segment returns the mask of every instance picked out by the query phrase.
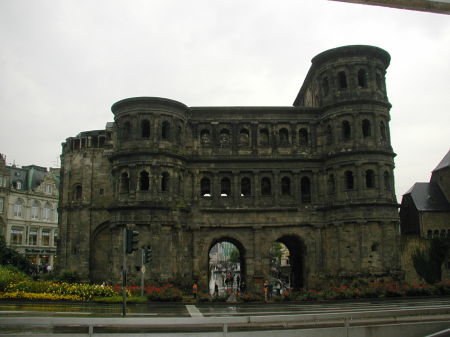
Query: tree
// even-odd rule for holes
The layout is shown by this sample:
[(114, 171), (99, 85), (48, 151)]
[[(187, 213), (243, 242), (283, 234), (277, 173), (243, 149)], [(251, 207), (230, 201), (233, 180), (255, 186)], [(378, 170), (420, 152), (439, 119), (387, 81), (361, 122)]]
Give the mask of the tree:
[(442, 263), (444, 262), (446, 255), (450, 248), (450, 240), (447, 238), (433, 238), (430, 242), (428, 250), (417, 250), (413, 253), (412, 258), (413, 264), (416, 271), (418, 275), (422, 277), (427, 283), (432, 284), (436, 283), (441, 281), (442, 273)]
[(235, 246), (230, 253), (229, 261), (232, 263), (239, 263), (240, 261), (240, 254), (237, 248)]
[(23, 256), (16, 251), (6, 246), (6, 242), (3, 236), (0, 235), (0, 265), (11, 265), (28, 274), (31, 274), (32, 270), (31, 263)]

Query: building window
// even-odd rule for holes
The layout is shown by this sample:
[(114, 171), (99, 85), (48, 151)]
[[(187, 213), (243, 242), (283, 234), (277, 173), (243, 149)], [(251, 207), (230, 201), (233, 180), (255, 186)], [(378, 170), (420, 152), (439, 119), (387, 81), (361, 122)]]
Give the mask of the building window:
[(52, 208), (50, 204), (46, 204), (44, 207), (44, 210), (43, 219), (48, 221), (51, 220)]
[(328, 125), (326, 131), (326, 143), (327, 145), (331, 145), (333, 141), (332, 129), (330, 125)]
[(211, 142), (210, 134), (209, 130), (205, 129), (203, 129), (202, 131), (201, 129), (200, 136), (201, 144), (206, 145), (210, 144)]
[(372, 136), (371, 135), (371, 124), (369, 120), (365, 119), (362, 122), (362, 134), (364, 138)]
[(38, 202), (36, 201), (34, 201), (32, 205), (31, 212), (31, 219), (38, 219), (39, 217), (39, 212), (40, 206)]
[(308, 131), (306, 128), (301, 128), (299, 131), (299, 145), (302, 146), (307, 146), (309, 142)]
[(4, 208), (4, 198), (0, 197), (0, 212), (3, 212)]
[(246, 177), (245, 177), (241, 179), (241, 196), (250, 196), (251, 194), (251, 182), (250, 178)]
[(362, 88), (367, 88), (367, 75), (365, 70), (364, 69), (360, 69), (358, 72), (358, 86)]
[(291, 195), (291, 186), (290, 178), (288, 177), (283, 177), (281, 180), (281, 193), (283, 196), (287, 196)]
[(303, 177), (301, 180), (301, 202), (305, 204), (307, 204), (311, 203), (311, 186), (310, 179), (307, 177)]
[(22, 209), (23, 203), (21, 199), (17, 199), (14, 205), (14, 211), (13, 213), (15, 217), (22, 217)]
[(147, 120), (143, 120), (141, 123), (141, 134), (142, 138), (149, 138), (150, 136), (150, 122)]
[(369, 169), (369, 170), (366, 171), (365, 174), (366, 187), (369, 188), (374, 188), (375, 186), (375, 176), (374, 171)]
[(37, 239), (38, 233), (37, 228), (30, 228), (29, 233), (28, 240), (28, 244), (31, 245), (37, 245)]
[(283, 128), (279, 130), (279, 142), (281, 146), (285, 146), (289, 145), (289, 133), (287, 129), (285, 128)]
[(45, 185), (45, 193), (48, 194), (52, 194), (52, 186), (50, 185)]
[(271, 182), (270, 178), (266, 177), (263, 177), (261, 180), (261, 195), (264, 196), (270, 196), (271, 194)]
[(380, 136), (381, 140), (385, 141), (387, 137), (386, 136), (386, 129), (385, 125), (383, 121), (381, 121), (379, 125), (380, 132)]
[(347, 82), (346, 73), (344, 71), (340, 71), (338, 74), (338, 84), (340, 89), (346, 89), (347, 87)]
[(141, 173), (140, 171), (139, 184), (139, 189), (142, 191), (148, 191), (150, 186), (149, 173), (146, 171), (142, 171)]
[(131, 125), (129, 121), (126, 121), (123, 126), (123, 139), (126, 140), (130, 139), (131, 135)]
[(231, 195), (231, 182), (229, 178), (226, 177), (221, 179), (221, 196), (227, 197)]
[(353, 172), (351, 171), (346, 171), (344, 175), (345, 175), (345, 188), (348, 189), (353, 189), (354, 187), (354, 179)]
[(376, 85), (378, 90), (382, 90), (382, 76), (381, 74), (377, 72), (376, 75)]
[(384, 184), (385, 190), (389, 191), (390, 189), (391, 191), (391, 180), (389, 172), (385, 171), (383, 175), (384, 180)]
[(78, 184), (74, 186), (74, 198), (72, 199), (77, 200), (81, 200), (82, 198), (82, 185), (80, 184)]
[(10, 235), (10, 243), (13, 244), (18, 245), (22, 244), (23, 236), (23, 228), (19, 227), (12, 227)]
[(121, 175), (120, 186), (120, 192), (123, 193), (129, 193), (129, 177), (127, 172), (123, 172)]
[(19, 180), (15, 181), (13, 183), (13, 188), (19, 190), (23, 189), (22, 188), (22, 182)]
[(259, 130), (259, 144), (263, 146), (265, 146), (269, 144), (269, 134), (268, 129), (264, 128)]
[(428, 230), (427, 233), (427, 238), (432, 238), (433, 234), (432, 230)]
[(204, 178), (201, 179), (200, 184), (201, 196), (204, 197), (211, 197), (211, 182), (209, 178), (204, 177)]
[(161, 191), (164, 192), (168, 192), (169, 190), (169, 173), (165, 172), (161, 174)]
[(329, 82), (328, 77), (324, 77), (322, 81), (323, 92), (324, 96), (327, 96), (329, 92)]
[(50, 246), (50, 229), (44, 229), (42, 230), (41, 239), (41, 245), (46, 246)]
[(227, 129), (222, 129), (220, 132), (219, 139), (220, 145), (223, 146), (228, 146), (230, 143), (230, 131)]
[(169, 140), (170, 138), (170, 123), (168, 121), (164, 121), (162, 124), (161, 134), (161, 138), (164, 140)]
[(342, 123), (342, 136), (344, 140), (349, 140), (351, 137), (351, 127), (349, 122), (345, 120)]
[(244, 146), (248, 146), (250, 143), (250, 138), (248, 129), (245, 128), (240, 130), (239, 139), (239, 141), (240, 145)]

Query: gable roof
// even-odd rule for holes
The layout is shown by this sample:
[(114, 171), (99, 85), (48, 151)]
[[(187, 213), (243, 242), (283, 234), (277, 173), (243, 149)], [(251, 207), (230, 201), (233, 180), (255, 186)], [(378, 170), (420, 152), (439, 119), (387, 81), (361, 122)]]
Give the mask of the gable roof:
[(450, 205), (439, 187), (436, 183), (415, 183), (411, 189), (406, 192), (405, 195), (410, 195), (418, 211), (450, 211)]

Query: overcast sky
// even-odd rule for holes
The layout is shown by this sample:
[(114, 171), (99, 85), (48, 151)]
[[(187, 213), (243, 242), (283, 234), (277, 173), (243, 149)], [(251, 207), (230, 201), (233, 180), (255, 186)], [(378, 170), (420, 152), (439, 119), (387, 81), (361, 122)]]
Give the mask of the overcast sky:
[(416, 182), (429, 180), (431, 172), (450, 148), (450, 16), (320, 0), (123, 0), (0, 0), (0, 153), (6, 154), (9, 164), (26, 165), (57, 166), (62, 141), (82, 131), (104, 129), (106, 122), (113, 121), (110, 106), (120, 99), (137, 96), (159, 96), (173, 99), (190, 106), (245, 106), (250, 105), (291, 106), (303, 82), (314, 56), (330, 48), (353, 44), (375, 45), (389, 52), (392, 59), (387, 72), (387, 91), (392, 106), (390, 127), (393, 148), (396, 153), (396, 191), (399, 199)]

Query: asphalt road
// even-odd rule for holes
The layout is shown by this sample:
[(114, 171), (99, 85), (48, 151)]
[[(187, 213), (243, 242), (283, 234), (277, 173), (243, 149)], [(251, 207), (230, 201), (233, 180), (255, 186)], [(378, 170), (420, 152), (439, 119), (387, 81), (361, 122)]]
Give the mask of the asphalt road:
[[(193, 303), (189, 304), (171, 303), (127, 304), (127, 317), (202, 317), (280, 315), (301, 314), (360, 312), (378, 310), (401, 310), (411, 308), (421, 309), (440, 308), (450, 308), (450, 297), (439, 298), (433, 297), (431, 298), (424, 298), (361, 300), (326, 302), (292, 302), (245, 304), (225, 303)], [(35, 303), (7, 302), (0, 302), (0, 316), (7, 316), (78, 317), (117, 317), (122, 315), (122, 304), (96, 304), (74, 303)]]

